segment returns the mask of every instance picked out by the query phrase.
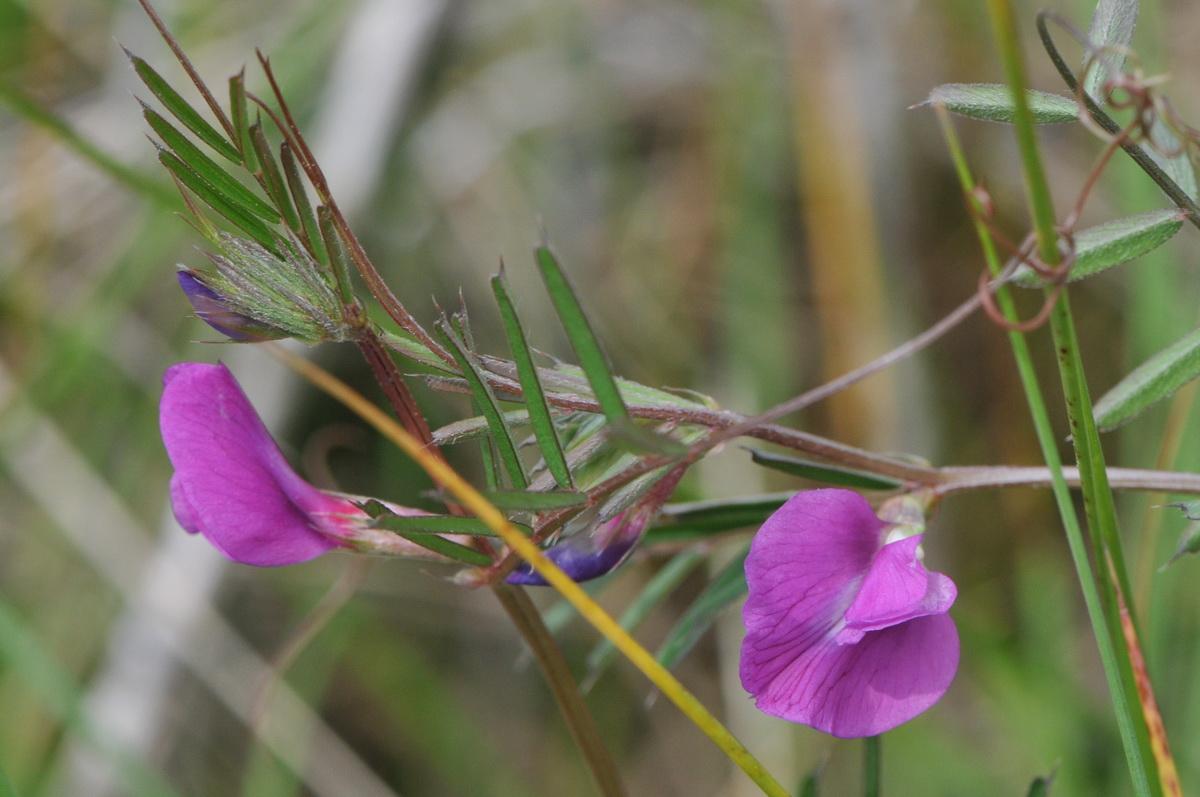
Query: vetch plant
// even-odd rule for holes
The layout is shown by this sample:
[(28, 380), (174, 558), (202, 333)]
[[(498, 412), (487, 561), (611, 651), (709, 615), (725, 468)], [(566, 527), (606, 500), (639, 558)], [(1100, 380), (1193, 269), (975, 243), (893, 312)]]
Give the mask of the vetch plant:
[[(294, 354), (278, 354), (403, 450), (434, 479), (443, 515), (319, 489), (293, 471), (225, 366), (184, 363), (166, 373), (161, 405), (162, 437), (175, 470), (170, 494), (179, 522), (238, 563), (265, 566), (296, 564), (335, 550), (440, 561), (455, 584), (491, 588), (532, 650), (603, 795), (624, 794), (623, 782), (556, 642), (523, 588), (549, 585), (559, 592), (769, 795), (787, 791), (669, 671), (722, 612), (745, 596), (740, 678), (761, 711), (842, 738), (874, 737), (922, 715), (950, 689), (959, 663), (959, 635), (949, 611), (959, 595), (952, 579), (923, 565), (925, 516), (934, 504), (962, 491), (1009, 486), (1049, 486), (1054, 491), (1104, 668), (1134, 787), (1139, 795), (1177, 794), (1178, 779), (1147, 667), (1112, 497), (1113, 488), (1200, 493), (1200, 475), (1107, 467), (1095, 422), (1070, 307), (1068, 284), (1133, 259), (1169, 240), (1186, 221), (1200, 226), (1194, 174), (1183, 150), (1163, 149), (1164, 131), (1191, 146), (1200, 137), (1180, 122), (1149, 78), (1121, 66), (1132, 29), (1134, 2), (1102, 0), (1084, 48), (1082, 82), (1065, 69), (1074, 97), (1026, 92), (1010, 7), (1002, 0), (990, 3), (1008, 79), (1007, 86), (951, 84), (932, 91), (985, 254), (979, 288), (942, 322), (871, 362), (753, 417), (736, 412), (701, 394), (654, 388), (616, 377), (570, 278), (544, 238), (534, 251), (535, 265), (578, 364), (541, 357), (531, 345), (503, 271), (491, 282), (510, 359), (490, 352), (502, 342), (477, 340), (466, 308), (439, 315), (427, 329), (384, 281), (342, 213), (264, 58), (259, 59), (273, 95), (271, 103), (247, 93), (241, 73), (232, 79), (226, 112), (143, 0), (216, 119), (211, 125), (143, 59), (130, 55), (135, 69), (166, 114), (144, 105), (162, 163), (179, 185), (190, 219), (210, 245), (214, 271), (180, 270), (179, 281), (197, 316), (231, 340), (249, 344), (290, 337), (311, 344), (349, 342), (357, 346), (387, 399), (390, 415)], [(935, 467), (909, 456), (873, 453), (776, 422), (914, 354), (948, 333), (979, 308), (1009, 334), (1046, 466)], [(688, 564), (707, 553), (714, 535), (757, 527), (744, 555), (719, 573), (653, 657), (631, 634), (652, 601), (641, 602), (623, 625), (612, 619), (576, 583), (610, 573), (648, 549)], [(1014, 125), (1032, 202), (1032, 232), (1011, 242), (999, 232), (991, 197), (975, 184), (945, 111)], [(669, 501), (691, 466), (736, 437), (756, 441), (755, 463), (834, 488), (678, 505)], [(1081, 120), (1104, 135), (1098, 160), (1069, 214), (1056, 219), (1042, 172), (1034, 125)], [(1177, 205), (1078, 230), (1081, 213), (1106, 165), (1124, 149)], [(1102, 418), (1123, 420), (1176, 390), (1200, 371), (1192, 344), (1169, 350), (1129, 376), (1102, 404)], [(1064, 467), (1024, 335), (1045, 325), (1054, 338), (1076, 455), (1076, 466)], [(473, 414), (434, 430), (408, 384), (416, 377), (437, 391), (469, 395)], [(478, 488), (451, 466), (444, 447), (476, 443), (484, 472)], [(1010, 294), (1013, 286), (1042, 289), (1042, 308), (1022, 321)], [(1070, 487), (1083, 491), (1089, 537), (1076, 514)], [(1042, 17), (1039, 24), (1052, 59), (1063, 63)], [(1132, 108), (1123, 124), (1108, 116)]]

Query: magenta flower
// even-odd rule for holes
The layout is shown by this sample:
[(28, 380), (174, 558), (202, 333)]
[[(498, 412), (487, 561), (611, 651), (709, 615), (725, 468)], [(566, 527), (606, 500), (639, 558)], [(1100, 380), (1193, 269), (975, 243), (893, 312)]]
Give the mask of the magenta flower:
[(958, 665), (959, 645), (955, 625), (947, 613), (957, 594), (950, 578), (926, 570), (919, 559), (920, 534), (893, 539), (912, 527), (895, 526), (877, 518), (864, 498), (849, 490), (823, 489), (797, 494), (767, 520), (754, 539), (745, 566), (749, 595), (742, 614), (748, 632), (741, 651), (740, 673), (743, 685), (764, 712), (844, 738), (873, 736), (908, 721), (935, 703), (949, 687)]
[[(164, 390), (160, 406), (160, 427), (167, 453), (176, 471), (169, 486), (175, 515), (186, 531), (201, 534), (232, 561), (259, 566), (275, 566), (304, 562), (337, 547), (394, 555), (431, 555), (428, 551), (388, 532), (370, 528), (370, 516), (347, 498), (315, 488), (292, 470), (227, 367), (186, 362), (168, 369), (164, 377)], [(407, 508), (390, 506), (397, 514), (415, 515), (424, 513)]]

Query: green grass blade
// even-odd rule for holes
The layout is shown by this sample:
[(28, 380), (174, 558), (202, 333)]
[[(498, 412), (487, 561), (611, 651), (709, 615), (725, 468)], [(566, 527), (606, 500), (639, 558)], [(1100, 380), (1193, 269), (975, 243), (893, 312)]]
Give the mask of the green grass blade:
[(484, 377), (478, 360), (443, 318), (436, 324), (436, 328), (462, 371), (482, 414), (486, 419), (501, 460), (512, 484), (522, 490), (528, 486), (529, 480), (505, 417), (490, 385)]
[(163, 144), (202, 178), (228, 197), (230, 201), (240, 205), (248, 212), (274, 224), (280, 222), (280, 215), (277, 211), (204, 153), (160, 114), (148, 106), (143, 107), (144, 116), (151, 128), (159, 137)]
[(4, 598), (0, 596), (0, 661), (21, 675), (22, 679), (56, 717), (74, 734), (114, 764), (130, 795), (137, 797), (166, 797), (177, 794), (157, 772), (113, 745), (105, 734), (89, 721), (80, 689), (32, 634), (16, 609)]
[(547, 402), (533, 357), (528, 345), (522, 323), (512, 298), (502, 267), (500, 273), (492, 278), (493, 292), (500, 310), (505, 332), (518, 372), (518, 379), (524, 391), (524, 397), (531, 424), (548, 469), (560, 486), (569, 489), (574, 487), (574, 482)]
[(892, 490), (901, 486), (901, 482), (870, 474), (838, 467), (822, 465), (798, 458), (764, 451), (757, 449), (750, 449), (752, 460), (757, 464), (786, 473), (814, 481), (858, 489), (873, 490)]
[(115, 159), (78, 133), (75, 129), (58, 116), (4, 80), (0, 80), (0, 101), (23, 120), (51, 133), (72, 150), (101, 171), (137, 193), (161, 205), (178, 207), (178, 197), (167, 183), (155, 180)]
[[(953, 113), (980, 120), (1007, 123), (1013, 123), (1015, 106), (1008, 86), (996, 84), (943, 84), (933, 89), (924, 105), (940, 104)], [(1074, 99), (1055, 94), (1031, 90), (1027, 94), (1035, 122), (1041, 124), (1072, 122), (1078, 120), (1078, 105)]]
[(547, 245), (543, 244), (535, 248), (535, 258), (552, 302), (582, 368), (591, 386), (602, 411), (612, 424), (628, 418), (628, 411), (618, 389), (612, 371), (574, 290), (556, 258)]
[(145, 61), (126, 50), (126, 54), (130, 59), (134, 69), (143, 82), (170, 113), (199, 138), (216, 152), (239, 166), (243, 163), (242, 155), (226, 138), (213, 127), (152, 68)]
[(685, 656), (714, 623), (717, 615), (731, 603), (746, 594), (747, 586), (744, 569), (745, 560), (749, 552), (749, 543), (746, 548), (722, 569), (675, 625), (655, 656), (664, 667), (671, 668)]

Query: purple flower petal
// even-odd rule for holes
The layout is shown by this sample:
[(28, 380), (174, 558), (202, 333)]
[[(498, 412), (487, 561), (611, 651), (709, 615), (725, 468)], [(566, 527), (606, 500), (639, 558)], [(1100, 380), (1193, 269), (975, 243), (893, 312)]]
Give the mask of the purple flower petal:
[(740, 666), (742, 681), (762, 711), (842, 737), (875, 735), (913, 718), (937, 701), (948, 687), (958, 666), (958, 638), (952, 619), (946, 613), (956, 596), (953, 584), (944, 575), (927, 572), (916, 557), (919, 536), (883, 545), (887, 524), (876, 517), (863, 497), (848, 490), (827, 489), (798, 494), (767, 520), (756, 537), (745, 565), (749, 592), (743, 615), (747, 630)]
[(166, 450), (176, 471), (170, 486), (176, 516), (186, 531), (202, 534), (229, 559), (261, 567), (304, 562), (340, 545), (335, 537), (350, 521), (343, 516), (367, 517), (353, 502), (321, 491), (304, 481), (290, 467), (233, 377), (225, 366), (187, 363), (172, 367), (164, 377), (164, 390), (160, 406), (160, 426)]

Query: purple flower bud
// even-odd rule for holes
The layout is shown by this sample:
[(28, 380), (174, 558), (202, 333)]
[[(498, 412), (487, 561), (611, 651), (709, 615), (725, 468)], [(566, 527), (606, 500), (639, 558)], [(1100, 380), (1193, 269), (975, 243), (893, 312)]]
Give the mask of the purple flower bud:
[[(544, 554), (577, 582), (586, 581), (609, 573), (625, 561), (642, 538), (649, 525), (677, 486), (685, 471), (685, 467), (677, 467), (658, 480), (635, 505), (619, 513), (590, 532), (582, 532), (569, 537), (547, 549)], [(505, 579), (509, 583), (533, 586), (547, 586), (547, 581), (527, 563), (523, 563)]]
[(900, 528), (877, 518), (863, 497), (843, 489), (824, 489), (797, 494), (767, 520), (754, 539), (745, 567), (749, 593), (743, 612), (747, 633), (741, 652), (740, 677), (761, 711), (844, 738), (876, 735), (912, 719), (941, 698), (954, 677), (960, 655), (957, 631), (947, 612), (956, 597), (956, 587), (947, 576), (925, 570), (918, 550), (923, 534), (889, 540), (889, 532)]
[[(431, 552), (389, 532), (371, 528), (371, 518), (349, 498), (323, 491), (305, 481), (293, 471), (226, 366), (186, 363), (169, 368), (164, 377), (164, 390), (160, 406), (160, 426), (167, 453), (176, 471), (169, 487), (176, 517), (187, 532), (201, 534), (232, 561), (259, 566), (275, 566), (303, 562), (340, 546), (370, 553), (430, 557)], [(398, 515), (419, 515), (421, 511), (388, 505)]]
[(190, 270), (179, 270), (177, 274), (179, 283), (197, 316), (218, 332), (236, 341), (253, 343), (280, 339), (288, 335), (283, 331), (231, 309), (228, 301), (208, 284), (203, 273)]

